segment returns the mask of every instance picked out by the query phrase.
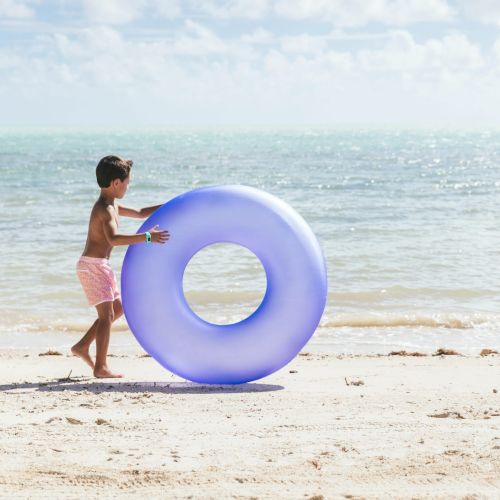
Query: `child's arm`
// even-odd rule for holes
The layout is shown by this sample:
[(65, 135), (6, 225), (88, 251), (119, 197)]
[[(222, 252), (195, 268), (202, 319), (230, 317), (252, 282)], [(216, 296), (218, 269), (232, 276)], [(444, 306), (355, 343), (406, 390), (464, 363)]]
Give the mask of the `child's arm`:
[[(103, 211), (101, 217), (104, 234), (107, 240), (111, 246), (128, 245), (145, 242), (146, 238), (146, 234), (142, 233), (131, 235), (119, 234), (115, 219), (112, 212), (115, 209), (109, 207)], [(164, 243), (168, 240), (170, 236), (167, 230), (158, 230), (158, 224), (149, 230), (152, 242), (157, 243)]]
[(142, 219), (148, 217), (156, 210), (163, 205), (158, 205), (154, 206), (146, 207), (139, 209), (124, 206), (119, 204), (118, 207), (119, 211), (119, 215), (126, 216), (124, 217), (138, 218)]

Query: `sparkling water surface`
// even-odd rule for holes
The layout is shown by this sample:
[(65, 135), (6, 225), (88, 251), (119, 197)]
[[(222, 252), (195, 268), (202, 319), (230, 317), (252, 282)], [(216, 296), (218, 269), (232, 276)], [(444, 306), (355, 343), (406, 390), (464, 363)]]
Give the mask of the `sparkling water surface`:
[[(386, 352), (393, 349), (433, 349), (447, 345), (472, 353), (483, 347), (500, 348), (500, 288), (497, 267), (500, 249), (499, 210), (500, 132), (494, 130), (472, 131), (323, 130), (317, 129), (291, 130), (92, 130), (0, 130), (0, 306), (0, 347), (21, 346), (35, 342), (56, 344), (67, 333), (83, 332), (94, 319), (94, 309), (88, 307), (75, 273), (75, 264), (84, 247), (90, 210), (98, 194), (94, 168), (102, 155), (117, 154), (134, 160), (132, 183), (123, 203), (138, 207), (163, 203), (183, 192), (202, 186), (221, 184), (244, 184), (263, 189), (283, 199), (303, 216), (318, 237), (328, 263), (329, 289), (326, 312), (308, 347), (343, 352)], [(266, 288), (265, 274), (256, 256), (233, 245), (221, 244), (198, 253), (188, 267), (184, 281), (185, 293), (196, 313), (215, 323), (229, 323), (245, 318), (258, 306)], [(110, 262), (119, 276), (126, 247), (116, 247)], [(121, 217), (120, 232), (134, 233), (142, 221)], [(121, 319), (114, 329), (127, 331), (126, 323)], [(121, 336), (122, 342), (134, 342), (130, 335)]]

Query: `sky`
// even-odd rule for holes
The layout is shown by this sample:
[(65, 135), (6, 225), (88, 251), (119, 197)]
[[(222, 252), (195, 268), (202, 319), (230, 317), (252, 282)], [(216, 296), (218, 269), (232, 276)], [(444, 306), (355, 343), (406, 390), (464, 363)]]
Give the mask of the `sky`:
[(106, 0), (0, 0), (0, 126), (122, 126), (126, 127), (239, 125), (238, 126), (438, 126), (477, 127), (500, 126), (500, 0)]

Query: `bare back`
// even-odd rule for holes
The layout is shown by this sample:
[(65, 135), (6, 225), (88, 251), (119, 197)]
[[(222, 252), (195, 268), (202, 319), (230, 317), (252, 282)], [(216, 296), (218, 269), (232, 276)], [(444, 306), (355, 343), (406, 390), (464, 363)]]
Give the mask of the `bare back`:
[(119, 223), (118, 208), (116, 204), (111, 204), (100, 198), (95, 203), (91, 211), (89, 225), (88, 234), (85, 248), (82, 255), (84, 256), (102, 258), (109, 258), (113, 247), (109, 242), (104, 231), (103, 222), (109, 215), (110, 212), (114, 218), (114, 222), (118, 227)]

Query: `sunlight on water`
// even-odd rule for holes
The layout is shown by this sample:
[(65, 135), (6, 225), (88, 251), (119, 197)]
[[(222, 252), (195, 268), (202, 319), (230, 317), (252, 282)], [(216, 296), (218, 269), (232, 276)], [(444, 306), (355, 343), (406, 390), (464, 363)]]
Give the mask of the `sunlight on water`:
[[(184, 273), (183, 286), (186, 299), (192, 310), (204, 320), (216, 324), (226, 324), (235, 323), (243, 320), (249, 316), (258, 308), (264, 297), (266, 289), (266, 276), (265, 271), (258, 257), (249, 250), (240, 245), (225, 243), (220, 243), (203, 248), (191, 259)], [(223, 316), (224, 312), (230, 316)]]
[[(196, 187), (219, 184), (245, 184), (265, 190), (287, 202), (305, 218), (317, 236), (326, 257), (330, 289), (325, 314), (312, 342), (348, 352), (366, 346), (374, 350), (407, 343), (432, 346), (456, 340), (461, 347), (476, 346), (479, 341), (499, 347), (500, 281), (496, 270), (500, 252), (500, 217), (498, 169), (500, 158), (500, 134), (495, 131), (425, 131), (325, 130), (314, 129), (301, 131), (190, 130), (120, 131), (0, 131), (0, 305), (0, 337), (34, 331), (64, 332), (85, 329), (96, 313), (87, 306), (74, 269), (85, 242), (90, 208), (98, 195), (94, 166), (103, 155), (114, 153), (134, 159), (133, 178), (124, 204), (140, 207), (161, 203)], [(266, 284), (261, 268), (229, 253), (213, 257), (200, 251), (186, 277), (186, 295), (199, 316), (224, 324), (247, 316), (259, 305)], [(119, 279), (125, 248), (116, 248), (110, 261)], [(134, 234), (141, 221), (121, 218), (120, 231)]]

